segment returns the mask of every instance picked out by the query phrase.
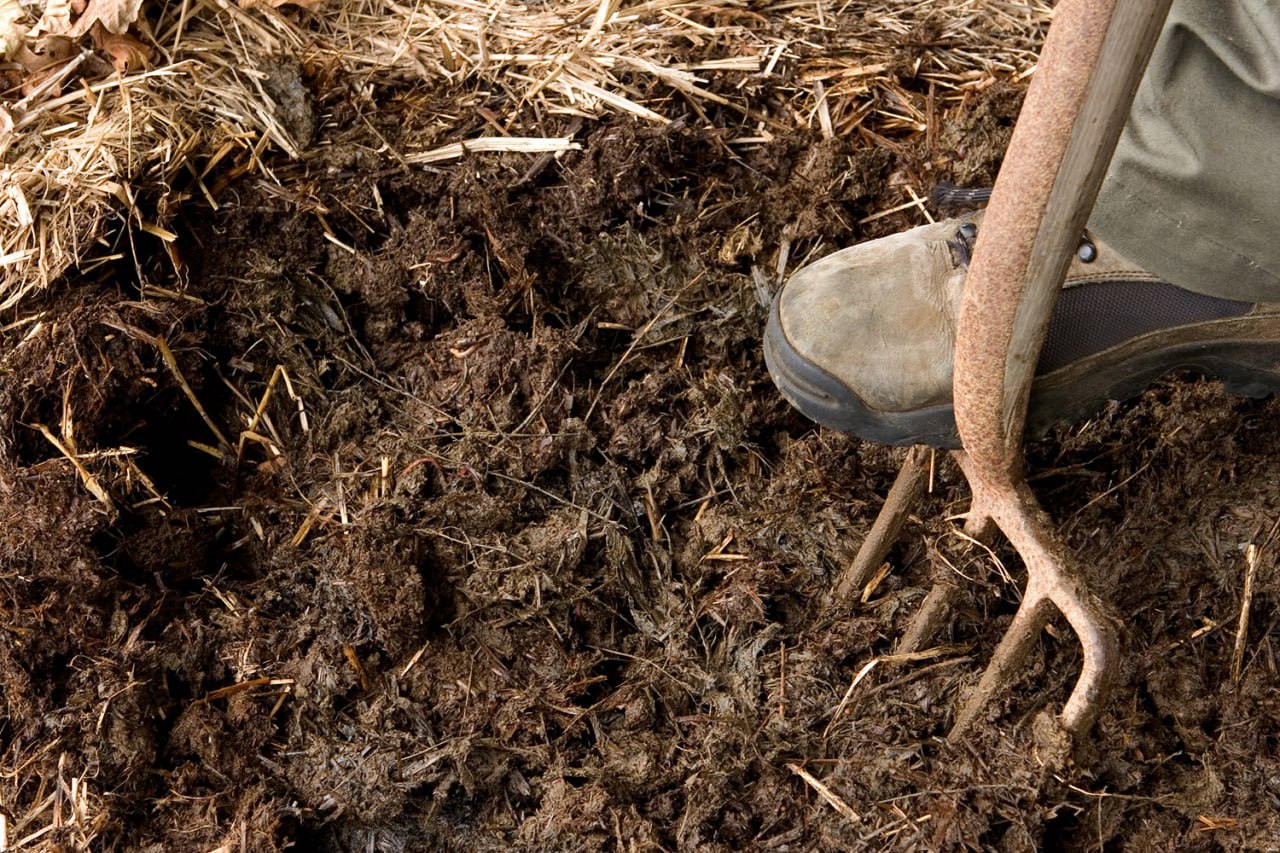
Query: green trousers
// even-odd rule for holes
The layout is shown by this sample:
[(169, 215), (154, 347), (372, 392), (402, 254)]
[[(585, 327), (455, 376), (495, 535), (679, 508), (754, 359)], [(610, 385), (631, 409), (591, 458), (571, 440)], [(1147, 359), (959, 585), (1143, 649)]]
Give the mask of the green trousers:
[(1175, 0), (1140, 88), (1088, 226), (1091, 230), (1133, 261), (1175, 285), (1204, 294), (1253, 302), (1280, 302), (1280, 0)]

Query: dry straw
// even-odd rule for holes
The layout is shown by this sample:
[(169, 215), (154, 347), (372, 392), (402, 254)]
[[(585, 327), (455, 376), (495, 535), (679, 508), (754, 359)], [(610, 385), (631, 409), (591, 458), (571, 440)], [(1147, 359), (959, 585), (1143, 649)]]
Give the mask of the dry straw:
[(152, 67), (121, 76), (89, 43), (36, 85), (10, 72), (9, 79), (31, 90), (0, 101), (0, 310), (7, 310), (69, 269), (120, 251), (102, 238), (124, 226), (171, 238), (163, 224), (178, 202), (167, 194), (177, 181), (194, 185), (193, 195), (216, 201), (207, 180), (221, 166), (268, 175), (261, 156), (268, 149), (304, 157), (309, 143), (282, 115), (263, 69), (282, 55), (372, 93), (419, 88), (453, 98), (457, 108), (440, 112), (413, 150), (391, 152), (403, 163), (427, 163), (466, 152), (460, 129), (482, 102), (505, 104), (490, 136), (522, 137), (522, 142), (473, 144), (470, 151), (559, 151), (574, 145), (543, 129), (549, 117), (629, 115), (656, 125), (680, 118), (730, 129), (729, 142), (754, 145), (796, 128), (814, 128), (827, 135), (859, 133), (871, 143), (924, 131), (931, 111), (999, 78), (1027, 74), (1052, 11), (1048, 1), (944, 0), (879, 2), (650, 0), (632, 4), (616, 1), (423, 0), (412, 4), (375, 0), (242, 9), (224, 0), (188, 0), (176, 5), (145, 0), (135, 34), (152, 49)]

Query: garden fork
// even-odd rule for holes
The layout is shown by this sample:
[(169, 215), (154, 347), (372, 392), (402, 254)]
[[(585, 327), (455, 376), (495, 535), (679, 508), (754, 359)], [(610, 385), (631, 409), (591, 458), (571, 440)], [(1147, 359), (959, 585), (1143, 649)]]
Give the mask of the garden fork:
[[(953, 453), (973, 492), (965, 531), (979, 539), (999, 528), (1024, 560), (1028, 577), (1022, 603), (976, 688), (967, 696), (956, 716), (951, 739), (963, 737), (991, 699), (1009, 687), (1055, 607), (1063, 614), (1083, 646), (1083, 669), (1058, 721), (1074, 737), (1086, 733), (1101, 709), (1117, 667), (1117, 621), (1107, 605), (1089, 590), (1084, 574), (1026, 483), (1023, 438), (1028, 397), (1039, 353), (1070, 260), (1085, 225), (1171, 0), (1060, 0), (977, 239), (961, 304), (954, 367), (955, 418), (964, 450)], [(838, 587), (841, 592), (860, 586), (869, 567), (881, 559), (921, 487), (920, 454), (913, 451), (873, 530)], [(931, 592), (898, 648), (910, 651), (925, 642), (948, 609), (948, 590), (941, 584)]]

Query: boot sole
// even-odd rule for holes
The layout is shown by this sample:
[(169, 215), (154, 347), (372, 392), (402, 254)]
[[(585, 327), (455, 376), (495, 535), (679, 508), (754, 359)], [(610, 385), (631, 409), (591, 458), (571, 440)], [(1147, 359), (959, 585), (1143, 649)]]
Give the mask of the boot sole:
[[(1148, 334), (1076, 361), (1034, 380), (1026, 430), (1030, 437), (1040, 437), (1054, 425), (1079, 422), (1098, 412), (1110, 400), (1125, 401), (1137, 396), (1162, 376), (1178, 370), (1187, 370), (1221, 382), (1230, 394), (1261, 399), (1280, 392), (1280, 315), (1262, 314), (1196, 324), (1194, 341), (1184, 340), (1192, 330), (1187, 327)], [(777, 299), (771, 309), (764, 339), (765, 360), (774, 381), (787, 400), (807, 417), (826, 427), (880, 443), (899, 446), (921, 444), (948, 449), (960, 448), (952, 403), (901, 412), (885, 412), (870, 407), (842, 382), (795, 351), (781, 328)]]

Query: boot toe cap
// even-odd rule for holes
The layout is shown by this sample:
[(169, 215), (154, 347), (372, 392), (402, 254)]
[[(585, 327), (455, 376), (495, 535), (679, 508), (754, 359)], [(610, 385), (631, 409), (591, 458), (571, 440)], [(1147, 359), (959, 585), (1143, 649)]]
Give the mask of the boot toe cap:
[(954, 426), (950, 412), (952, 355), (956, 312), (964, 275), (946, 246), (946, 236), (955, 232), (953, 224), (928, 226), (842, 250), (795, 272), (775, 301), (765, 338), (765, 356), (775, 380), (789, 400), (807, 416), (829, 427), (890, 444), (929, 443), (938, 446), (954, 446)]

